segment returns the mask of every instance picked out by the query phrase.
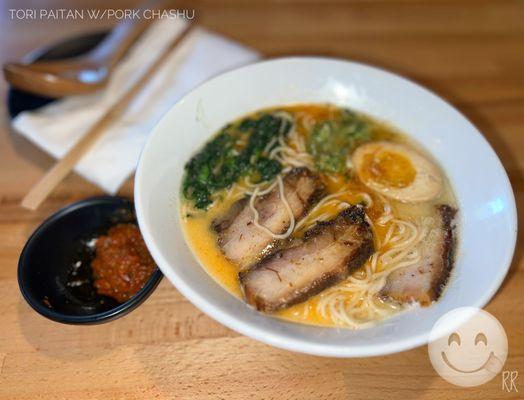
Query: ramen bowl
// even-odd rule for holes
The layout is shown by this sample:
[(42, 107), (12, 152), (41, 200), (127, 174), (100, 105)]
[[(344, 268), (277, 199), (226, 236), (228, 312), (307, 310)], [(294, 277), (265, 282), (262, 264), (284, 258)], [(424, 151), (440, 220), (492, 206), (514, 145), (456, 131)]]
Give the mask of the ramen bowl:
[[(141, 156), (135, 179), (135, 201), (137, 217), (144, 239), (154, 259), (164, 274), (189, 301), (213, 318), (235, 331), (279, 348), (323, 356), (348, 357), (376, 356), (402, 351), (426, 344), (432, 327), (443, 314), (456, 308), (466, 306), (483, 307), (498, 290), (509, 268), (516, 242), (516, 206), (509, 180), (497, 156), (478, 130), (461, 114), (438, 96), (410, 81), (380, 69), (352, 62), (321, 58), (286, 58), (261, 62), (226, 73), (205, 83), (187, 95), (170, 110), (153, 130)], [(437, 303), (425, 308), (413, 308), (363, 329), (331, 328), (293, 323), (257, 312), (240, 299), (231, 294), (209, 275), (197, 259), (185, 239), (181, 226), (179, 207), (185, 163), (215, 132), (228, 122), (260, 109), (302, 103), (329, 103), (350, 108), (391, 124), (423, 145), (441, 166), (450, 181), (458, 201), (458, 239), (454, 269), (446, 289)]]

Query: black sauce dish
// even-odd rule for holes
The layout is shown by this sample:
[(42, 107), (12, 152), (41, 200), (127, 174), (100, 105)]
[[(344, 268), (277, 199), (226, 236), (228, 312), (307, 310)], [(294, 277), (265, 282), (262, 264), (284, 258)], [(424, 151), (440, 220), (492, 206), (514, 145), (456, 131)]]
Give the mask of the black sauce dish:
[(101, 196), (83, 200), (65, 207), (44, 221), (29, 238), (20, 256), (18, 268), (18, 280), (20, 289), (25, 299), (33, 309), (45, 317), (58, 322), (70, 324), (96, 324), (116, 319), (130, 312), (142, 303), (154, 290), (164, 275), (157, 268), (141, 290), (124, 303), (120, 303), (109, 297), (98, 294), (92, 284), (91, 262), (94, 257), (93, 239), (107, 232), (110, 227), (120, 223), (136, 223), (133, 203), (129, 200), (121, 197)]

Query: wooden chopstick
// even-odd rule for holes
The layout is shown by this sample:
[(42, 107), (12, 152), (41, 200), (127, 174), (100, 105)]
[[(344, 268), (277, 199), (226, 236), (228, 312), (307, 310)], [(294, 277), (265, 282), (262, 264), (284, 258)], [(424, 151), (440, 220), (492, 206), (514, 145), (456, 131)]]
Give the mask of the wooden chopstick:
[(130, 89), (124, 93), (74, 146), (69, 152), (50, 169), (26, 195), (21, 202), (22, 207), (35, 211), (54, 189), (71, 171), (77, 163), (93, 146), (103, 135), (108, 127), (118, 118), (122, 115), (131, 102), (143, 88), (167, 59), (171, 53), (189, 33), (196, 24), (188, 23), (182, 32), (173, 40), (165, 51), (155, 61)]

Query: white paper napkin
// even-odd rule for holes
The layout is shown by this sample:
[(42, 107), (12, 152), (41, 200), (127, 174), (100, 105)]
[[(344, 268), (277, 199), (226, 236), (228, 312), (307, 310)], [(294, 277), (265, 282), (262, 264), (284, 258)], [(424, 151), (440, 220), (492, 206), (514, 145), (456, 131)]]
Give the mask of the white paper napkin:
[[(104, 136), (78, 164), (75, 169), (79, 174), (113, 195), (135, 169), (142, 148), (150, 131), (163, 115), (186, 93), (204, 81), (221, 72), (252, 62), (259, 57), (255, 51), (201, 28), (197, 28), (183, 41), (117, 122), (112, 125)], [(12, 122), (14, 129), (53, 156), (60, 159), (125, 91), (131, 86), (183, 29), (185, 21), (177, 19), (164, 19), (153, 24), (142, 36), (114, 70), (110, 81), (105, 89), (94, 94), (70, 97), (57, 101), (35, 111), (21, 113)]]

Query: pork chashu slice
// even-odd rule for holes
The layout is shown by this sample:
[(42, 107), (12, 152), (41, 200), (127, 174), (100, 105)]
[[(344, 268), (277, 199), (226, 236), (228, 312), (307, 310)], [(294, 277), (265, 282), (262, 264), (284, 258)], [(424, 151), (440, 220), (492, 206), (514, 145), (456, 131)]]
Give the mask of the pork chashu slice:
[(372, 231), (365, 219), (365, 214), (363, 208), (359, 206), (351, 206), (330, 221), (318, 223), (304, 234), (303, 238), (290, 241), (288, 246), (284, 246), (274, 253), (264, 258), (250, 269), (239, 274), (241, 285), (247, 302), (260, 311), (271, 312), (288, 307), (301, 302), (347, 278), (350, 273), (360, 267), (374, 251), (374, 244)]
[[(223, 219), (214, 221), (212, 227), (218, 234), (218, 245), (227, 259), (239, 266), (242, 271), (257, 262), (274, 244), (275, 238), (254, 224), (254, 214), (249, 205), (249, 198), (245, 198), (234, 204)], [(310, 208), (316, 204), (324, 194), (324, 187), (316, 174), (306, 168), (295, 168), (285, 175), (283, 179), (283, 185), (285, 197), (297, 222), (306, 215)], [(276, 234), (281, 234), (287, 231), (291, 222), (289, 213), (280, 197), (280, 191), (278, 185), (270, 192), (256, 199), (254, 205), (259, 214), (258, 222)]]
[(435, 207), (435, 224), (417, 248), (421, 253), (421, 261), (417, 264), (396, 270), (390, 274), (381, 292), (381, 296), (403, 303), (418, 302), (422, 305), (427, 305), (438, 299), (449, 277), (453, 264), (455, 242), (454, 231), (454, 220), (457, 210), (447, 205), (440, 205)]

